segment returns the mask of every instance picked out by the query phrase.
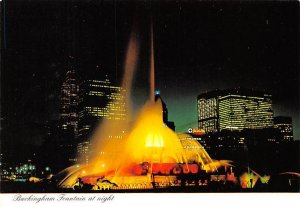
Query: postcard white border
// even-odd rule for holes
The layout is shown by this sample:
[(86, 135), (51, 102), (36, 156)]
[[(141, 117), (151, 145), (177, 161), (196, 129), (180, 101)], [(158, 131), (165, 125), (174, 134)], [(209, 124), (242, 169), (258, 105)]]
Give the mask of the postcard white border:
[[(32, 201), (13, 201), (16, 195), (28, 196), (33, 195), (39, 197), (46, 195), (52, 197), (58, 197), (61, 193), (49, 194), (44, 193), (33, 194), (27, 193), (25, 194), (0, 194), (0, 207), (32, 207), (36, 206), (41, 207), (66, 207), (64, 206), (73, 207), (79, 206), (82, 207), (87, 206), (91, 207), (108, 206), (115, 206), (119, 207), (128, 206), (155, 206), (159, 207), (166, 206), (175, 207), (198, 206), (213, 207), (217, 206), (224, 207), (254, 207), (258, 206), (279, 207), (295, 207), (300, 205), (300, 193), (171, 193), (111, 193), (94, 193), (84, 194), (80, 193), (72, 194), (66, 194), (69, 196), (75, 196), (88, 198), (84, 201), (49, 201), (51, 202), (42, 201), (37, 203)], [(111, 195), (115, 196), (113, 200), (107, 202), (95, 201), (88, 201), (87, 199), (94, 196), (98, 197), (105, 196), (109, 196)]]

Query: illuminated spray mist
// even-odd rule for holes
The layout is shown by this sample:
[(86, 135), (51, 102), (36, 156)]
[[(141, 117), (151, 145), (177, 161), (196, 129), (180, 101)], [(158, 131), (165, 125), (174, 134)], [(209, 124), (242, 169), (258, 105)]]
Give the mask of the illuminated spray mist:
[[(132, 33), (131, 32), (129, 43), (127, 48), (126, 55), (124, 63), (124, 74), (121, 88), (124, 89), (121, 91), (122, 95), (120, 96), (125, 98), (125, 106), (126, 120), (118, 120), (104, 119), (96, 131), (95, 135), (92, 138), (91, 143), (91, 147), (94, 152), (91, 156), (89, 164), (90, 163), (95, 166), (95, 172), (99, 171), (98, 166), (106, 166), (107, 169), (115, 169), (121, 163), (118, 163), (120, 155), (123, 151), (123, 149), (126, 133), (129, 129), (129, 122), (131, 119), (131, 100), (130, 98), (131, 94), (132, 82), (135, 72), (138, 60), (139, 48), (139, 39), (134, 29)], [(104, 165), (102, 159), (107, 160)], [(119, 113), (117, 110), (115, 113)], [(101, 157), (101, 159), (98, 158)]]
[[(80, 177), (102, 173), (106, 175), (110, 174), (114, 174), (119, 165), (121, 160), (120, 157), (122, 155), (126, 132), (129, 128), (128, 121), (122, 120), (103, 119), (103, 120), (97, 128), (91, 139), (89, 154), (78, 155), (78, 158), (81, 162), (62, 171), (58, 175), (58, 177), (63, 177), (57, 185), (61, 187), (71, 187), (77, 180)], [(127, 120), (131, 120), (131, 104), (130, 100), (132, 83), (136, 68), (138, 59), (139, 47), (140, 46), (136, 31), (134, 30), (131, 32), (124, 63), (124, 72), (121, 90), (121, 97), (125, 98), (125, 105), (126, 111), (125, 111)], [(90, 158), (88, 164), (85, 163), (86, 157)], [(122, 137), (122, 139), (116, 139), (116, 137)], [(107, 110), (111, 110), (109, 106)]]
[[(135, 32), (131, 33), (124, 64), (124, 73), (122, 85), (123, 91), (120, 91), (125, 99), (127, 120), (121, 121), (116, 121), (107, 119), (103, 121), (97, 129), (91, 140), (91, 151), (88, 164), (83, 163), (72, 166), (61, 172), (58, 176), (63, 177), (58, 184), (61, 187), (72, 187), (78, 178), (82, 178), (89, 183), (96, 183), (98, 178), (104, 178), (121, 186), (126, 183), (143, 183), (147, 188), (151, 188), (152, 179), (151, 175), (154, 171), (155, 166), (162, 164), (166, 166), (175, 166), (180, 163), (186, 166), (184, 170), (188, 172), (190, 171), (188, 163), (198, 163), (202, 168), (208, 172), (216, 171), (219, 166), (229, 165), (227, 161), (218, 161), (212, 160), (201, 144), (194, 140), (179, 139), (178, 135), (166, 126), (163, 122), (161, 99), (155, 101), (154, 96), (155, 85), (154, 66), (153, 27), (151, 23), (150, 70), (150, 99), (142, 108), (137, 118), (134, 120), (132, 125), (128, 124), (131, 117), (131, 104), (130, 99), (133, 76), (135, 72), (139, 56), (139, 38)], [(143, 168), (142, 163), (146, 163)]]

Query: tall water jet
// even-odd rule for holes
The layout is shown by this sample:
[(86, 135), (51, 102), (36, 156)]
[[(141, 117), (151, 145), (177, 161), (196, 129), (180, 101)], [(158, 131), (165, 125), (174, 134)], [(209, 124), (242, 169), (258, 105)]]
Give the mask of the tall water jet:
[[(214, 171), (219, 167), (223, 165), (228, 165), (227, 161), (220, 162), (211, 159), (203, 147), (195, 140), (181, 140), (177, 134), (166, 126), (163, 120), (163, 114), (162, 103), (159, 98), (156, 102), (154, 95), (155, 86), (153, 25), (151, 22), (150, 37), (150, 95), (149, 100), (142, 108), (136, 119), (129, 124), (131, 120), (131, 104), (130, 100), (133, 77), (135, 72), (139, 56), (139, 49), (140, 45), (138, 36), (134, 29), (130, 36), (124, 63), (124, 73), (122, 85), (123, 90), (119, 91), (121, 95), (125, 100), (126, 120), (117, 120), (107, 119), (103, 120), (92, 137), (91, 144), (91, 153), (88, 164), (85, 163), (71, 167), (61, 173), (68, 173), (59, 183), (60, 186), (72, 186), (76, 180), (83, 179), (86, 183), (90, 183), (97, 187), (94, 189), (102, 189), (102, 182), (114, 183), (114, 186), (125, 186), (137, 183), (141, 183), (148, 188), (152, 188), (153, 174), (158, 173), (169, 175), (162, 178), (173, 182), (177, 179), (175, 174), (182, 173), (197, 173), (199, 168), (208, 172)], [(185, 147), (191, 145), (196, 148), (191, 150)], [(108, 110), (113, 110), (109, 107), (113, 104), (109, 103)], [(170, 173), (174, 174), (171, 177)]]
[[(130, 35), (129, 43), (128, 44), (124, 64), (124, 73), (121, 88), (124, 90), (120, 91), (121, 97), (125, 97), (125, 106), (126, 120), (114, 120), (106, 119), (101, 123), (92, 139), (91, 145), (92, 145), (93, 150), (97, 152), (91, 158), (91, 162), (95, 167), (95, 172), (99, 172), (99, 166), (103, 166), (103, 162), (105, 162), (106, 170), (112, 170), (116, 169), (119, 164), (118, 162), (120, 153), (122, 152), (123, 145), (126, 133), (129, 129), (129, 122), (131, 119), (131, 91), (133, 79), (135, 72), (138, 60), (139, 52), (139, 47), (140, 45), (138, 35), (135, 26)], [(123, 137), (120, 139), (116, 139), (116, 137)], [(109, 106), (107, 110), (110, 110)]]
[[(130, 36), (130, 38), (126, 54), (124, 65), (124, 74), (122, 84), (122, 88), (126, 89), (125, 90), (126, 103), (127, 109), (131, 106), (130, 98), (133, 78), (135, 73), (138, 61), (139, 55), (139, 49), (140, 45), (138, 37), (138, 32), (137, 34), (136, 28), (134, 28)], [(127, 115), (131, 115), (130, 110), (127, 110)]]
[[(124, 61), (124, 73), (120, 92), (120, 97), (125, 99), (125, 106), (119, 109), (120, 114), (126, 112), (126, 120), (121, 120), (103, 119), (95, 131), (91, 139), (89, 151), (88, 155), (78, 155), (81, 162), (67, 169), (68, 172), (66, 178), (60, 181), (60, 186), (70, 186), (76, 181), (78, 177), (106, 172), (106, 173), (115, 171), (120, 164), (120, 154), (122, 154), (125, 136), (127, 131), (129, 130), (129, 122), (131, 118), (131, 105), (130, 98), (133, 79), (138, 61), (140, 43), (135, 27), (133, 27), (129, 40)], [(113, 103), (108, 103), (108, 110), (112, 110)], [(88, 157), (88, 163), (86, 163), (86, 157)], [(66, 172), (62, 171), (62, 175)]]

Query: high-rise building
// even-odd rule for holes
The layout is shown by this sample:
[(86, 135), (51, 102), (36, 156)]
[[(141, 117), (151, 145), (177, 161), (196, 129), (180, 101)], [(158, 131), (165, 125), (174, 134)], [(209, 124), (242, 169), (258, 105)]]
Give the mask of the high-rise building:
[(280, 131), (281, 136), (281, 140), (280, 141), (286, 142), (293, 141), (293, 134), (292, 119), (291, 117), (281, 116), (278, 116), (274, 117), (274, 127), (279, 129)]
[(61, 99), (60, 106), (60, 117), (58, 125), (59, 132), (58, 135), (58, 139), (59, 145), (61, 149), (65, 154), (65, 158), (71, 162), (75, 162), (75, 151), (76, 141), (78, 134), (78, 94), (79, 90), (78, 79), (75, 71), (73, 67), (74, 66), (70, 66), (70, 70), (67, 71), (65, 80), (62, 85), (61, 90), (60, 101)]
[(60, 118), (60, 123), (62, 131), (67, 131), (67, 133), (71, 133), (72, 135), (71, 136), (75, 139), (77, 136), (78, 114), (77, 116), (78, 104), (78, 97), (79, 87), (78, 82), (75, 71), (74, 69), (67, 71), (66, 76), (65, 82), (63, 82), (61, 89), (61, 97)]
[(98, 79), (88, 78), (82, 81), (80, 85), (79, 100), (79, 109), (78, 136), (79, 138), (77, 148), (77, 152), (86, 157), (86, 161), (88, 161), (88, 156), (90, 149), (90, 141), (89, 139), (97, 126), (101, 120), (105, 119), (118, 121), (122, 121), (126, 120), (126, 112), (124, 92), (122, 88), (118, 86), (114, 86), (107, 77), (103, 79)]
[(219, 132), (223, 130), (233, 130), (254, 129), (258, 129), (272, 127), (274, 126), (273, 119), (272, 100), (271, 95), (261, 92), (244, 89), (230, 89), (226, 90), (217, 90), (202, 94), (198, 96), (197, 104), (198, 108), (198, 125), (199, 129), (204, 129), (206, 133), (212, 132), (213, 133)]
[(156, 102), (159, 98), (161, 100), (162, 106), (162, 113), (163, 121), (168, 127), (174, 131), (175, 131), (175, 126), (174, 122), (168, 120), (168, 110), (165, 103), (162, 99), (160, 95), (160, 93), (161, 92), (157, 91), (155, 93), (155, 100)]

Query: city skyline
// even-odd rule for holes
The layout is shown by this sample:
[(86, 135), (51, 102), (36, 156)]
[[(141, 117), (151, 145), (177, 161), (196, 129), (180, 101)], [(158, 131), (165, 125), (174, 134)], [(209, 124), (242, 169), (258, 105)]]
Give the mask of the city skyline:
[(298, 192), (300, 183), (299, 164), (300, 135), (299, 40), (299, 2), (257, 2), (159, 1), (146, 0), (110, 1), (50, 1), (26, 0), (0, 2), (3, 13), (2, 26), (1, 109), (1, 125), (0, 182), (2, 193), (72, 193), (109, 192), (113, 193), (190, 192)]
[[(205, 2), (193, 4), (189, 2), (184, 3), (170, 2), (171, 3), (152, 4), (155, 46), (156, 89), (160, 91), (169, 111), (169, 119), (175, 122), (177, 131), (187, 131), (188, 127), (197, 127), (197, 95), (217, 88), (222, 89), (237, 87), (244, 87), (265, 90), (273, 95), (275, 115), (292, 116), (294, 128), (294, 138), (299, 140), (299, 81), (297, 35), (297, 3), (224, 3), (220, 2), (210, 3)], [(129, 2), (131, 3), (114, 2), (92, 3), (88, 5), (81, 3), (58, 3), (43, 3), (34, 2), (26, 6), (21, 2), (16, 3), (7, 3), (4, 31), (4, 48), (6, 55), (2, 72), (2, 128), (9, 132), (14, 128), (20, 128), (12, 140), (23, 142), (19, 137), (29, 140), (42, 138), (38, 129), (30, 130), (34, 125), (39, 127), (48, 121), (58, 119), (58, 92), (65, 75), (69, 56), (75, 56), (77, 70), (92, 73), (96, 70), (104, 70), (103, 74), (109, 73), (117, 82), (122, 78), (123, 62), (127, 39), (133, 22), (138, 26), (141, 42), (141, 57), (148, 54), (147, 48), (149, 15), (149, 7), (146, 3)], [(144, 58), (139, 64), (134, 85), (134, 103), (136, 107), (144, 103), (148, 95), (148, 62)], [(20, 12), (17, 17), (11, 13), (16, 9)]]

